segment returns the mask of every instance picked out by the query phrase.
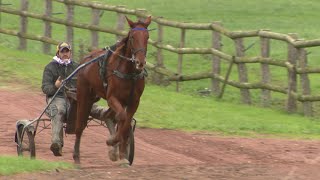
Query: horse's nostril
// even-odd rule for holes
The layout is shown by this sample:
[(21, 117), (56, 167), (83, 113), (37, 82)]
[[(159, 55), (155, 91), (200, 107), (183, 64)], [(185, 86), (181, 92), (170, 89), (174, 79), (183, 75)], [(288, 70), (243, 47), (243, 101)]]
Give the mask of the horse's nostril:
[(144, 66), (144, 64), (139, 62), (140, 63), (136, 63), (136, 69), (142, 69)]

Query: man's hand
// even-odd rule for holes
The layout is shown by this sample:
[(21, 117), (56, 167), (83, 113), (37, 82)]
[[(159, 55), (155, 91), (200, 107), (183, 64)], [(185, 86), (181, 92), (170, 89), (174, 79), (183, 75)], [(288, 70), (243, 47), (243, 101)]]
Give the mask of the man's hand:
[(55, 83), (55, 85), (58, 89), (61, 85), (63, 80), (61, 77), (62, 76), (59, 76)]

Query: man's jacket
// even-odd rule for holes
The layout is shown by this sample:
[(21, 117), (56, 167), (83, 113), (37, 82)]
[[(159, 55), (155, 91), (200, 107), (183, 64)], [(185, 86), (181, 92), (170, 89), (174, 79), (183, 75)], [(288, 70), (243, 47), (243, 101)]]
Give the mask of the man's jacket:
[[(77, 68), (79, 64), (73, 61), (70, 64), (66, 65), (62, 65), (57, 62), (53, 60), (46, 66), (44, 72), (43, 71), (42, 86), (42, 90), (46, 95), (49, 98), (53, 96), (56, 92), (58, 89), (55, 85), (55, 83), (60, 75), (63, 80), (67, 77)], [(74, 80), (70, 79), (69, 82), (66, 83), (67, 87), (71, 87), (75, 88), (76, 86), (76, 80)], [(62, 87), (60, 91), (57, 95), (59, 97), (64, 97), (64, 90)]]

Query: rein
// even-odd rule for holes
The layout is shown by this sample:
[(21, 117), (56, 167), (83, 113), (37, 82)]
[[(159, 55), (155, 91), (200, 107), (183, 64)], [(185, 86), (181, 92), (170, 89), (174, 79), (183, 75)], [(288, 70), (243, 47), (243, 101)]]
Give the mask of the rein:
[(116, 54), (115, 51), (114, 51), (108, 46), (103, 49), (106, 49), (108, 51), (112, 52), (111, 53), (116, 55), (125, 60), (132, 62), (132, 63), (136, 61), (134, 58), (134, 56), (133, 56), (130, 58), (124, 56), (120, 54)]
[[(141, 79), (141, 78), (149, 76), (145, 68), (144, 70), (139, 73), (133, 73), (127, 74), (123, 73), (116, 69), (117, 70), (112, 70), (112, 74), (113, 74), (122, 79), (133, 80)], [(114, 51), (108, 46), (109, 47), (105, 47), (106, 50), (111, 52), (111, 54), (114, 54), (125, 60), (129, 61), (133, 63), (137, 60), (134, 59), (134, 56), (131, 58), (126, 57), (120, 54), (116, 54), (115, 51)], [(107, 85), (105, 81), (103, 82), (105, 88)]]

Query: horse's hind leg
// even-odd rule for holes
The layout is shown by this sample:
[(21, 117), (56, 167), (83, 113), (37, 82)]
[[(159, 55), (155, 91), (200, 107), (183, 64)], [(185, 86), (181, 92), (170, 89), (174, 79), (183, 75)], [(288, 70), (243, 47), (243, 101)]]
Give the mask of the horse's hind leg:
[[(90, 102), (88, 103), (83, 103), (79, 106), (78, 107), (77, 112), (78, 112), (77, 116), (77, 120), (78, 120), (80, 124), (76, 124), (76, 137), (74, 147), (73, 158), (76, 164), (80, 164), (80, 144), (81, 138), (83, 131), (86, 126), (88, 119), (89, 113), (88, 109), (90, 109), (92, 105)], [(85, 100), (84, 102), (86, 102)]]
[(114, 124), (115, 112), (110, 108), (107, 109), (107, 110), (104, 108), (95, 104), (93, 104), (90, 114), (90, 116), (94, 118), (105, 122), (110, 133), (110, 135), (114, 135), (115, 133), (115, 122)]
[(74, 147), (73, 158), (76, 164), (80, 164), (80, 144), (81, 138), (83, 131), (87, 124), (89, 113), (89, 112), (87, 109), (91, 107), (91, 104), (89, 103), (82, 103), (86, 106), (88, 106), (88, 108), (84, 108), (86, 109), (82, 110), (82, 105), (81, 108), (78, 108), (78, 112), (77, 116), (78, 122), (80, 119), (80, 124), (76, 124), (76, 137)]
[[(116, 132), (115, 129), (115, 122), (114, 124), (115, 116), (115, 112), (110, 108), (106, 110), (106, 109), (95, 104), (92, 107), (90, 114), (94, 119), (97, 119), (105, 122), (109, 131), (110, 135), (110, 136), (114, 136)], [(117, 161), (119, 157), (119, 145), (117, 144), (113, 146), (112, 146), (108, 153), (110, 161)]]
[(73, 158), (75, 162), (75, 163), (79, 164), (80, 162), (80, 143), (82, 134), (85, 127), (86, 127), (89, 115), (93, 102), (91, 97), (93, 97), (91, 93), (90, 94), (90, 89), (85, 85), (81, 83), (81, 79), (78, 79), (77, 86), (78, 87), (77, 92), (77, 119), (75, 124), (76, 126), (76, 137), (74, 147)]

